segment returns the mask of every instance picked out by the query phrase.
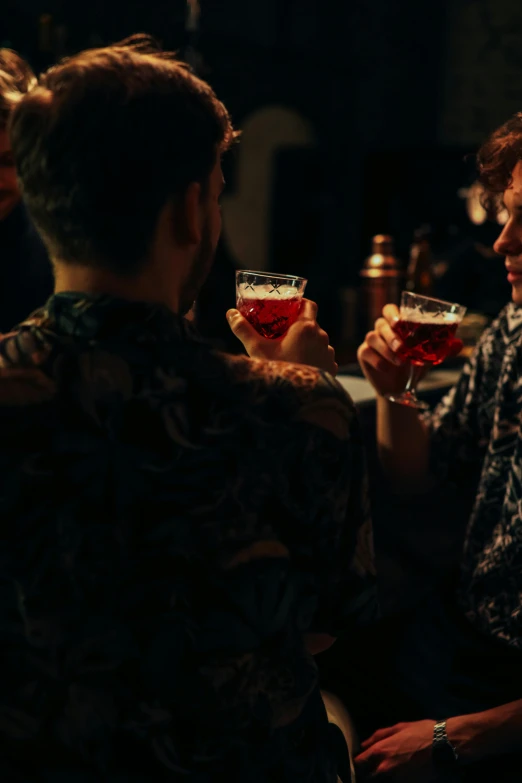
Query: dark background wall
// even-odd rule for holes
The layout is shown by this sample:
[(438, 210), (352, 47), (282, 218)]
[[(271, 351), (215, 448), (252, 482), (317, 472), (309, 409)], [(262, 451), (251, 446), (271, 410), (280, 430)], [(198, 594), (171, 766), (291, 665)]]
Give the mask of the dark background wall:
[(443, 144), (480, 144), (486, 134), (515, 112), (522, 110), (522, 4), (513, 0), (451, 0), (448, 17), (447, 36), (446, 73), (443, 104), (441, 108), (439, 141)]
[[(277, 143), (265, 162), (264, 186), (270, 190), (265, 222), (268, 267), (308, 274), (311, 294), (321, 300), (334, 331), (340, 323), (338, 288), (355, 285), (373, 233), (388, 231), (396, 236), (399, 254), (405, 256), (413, 229), (425, 221), (444, 226), (464, 220), (465, 211), (457, 189), (472, 177), (472, 167), (462, 161), (493, 127), (522, 105), (522, 5), (514, 0), (439, 0), (435, 4), (412, 0), (250, 0), (201, 0), (200, 32), (196, 44), (202, 55), (201, 74), (211, 82), (240, 127), (266, 106), (282, 107), (302, 122), (301, 135), (310, 136), (310, 143)], [(38, 69), (50, 64), (56, 57), (89, 45), (110, 42), (136, 31), (153, 32), (167, 47), (184, 49), (189, 41), (184, 28), (186, 3), (181, 0), (154, 0), (116, 4), (100, 0), (78, 3), (67, 0), (4, 0), (0, 10), (0, 40), (23, 52)], [(237, 178), (242, 152), (241, 146), (226, 164), (229, 199), (234, 200), (237, 214), (254, 209), (260, 174), (251, 173), (251, 200), (243, 196)], [(233, 247), (242, 247), (247, 258), (256, 237), (247, 218), (230, 222), (229, 241), (223, 252), (235, 264)], [(248, 153), (254, 160), (259, 138)]]

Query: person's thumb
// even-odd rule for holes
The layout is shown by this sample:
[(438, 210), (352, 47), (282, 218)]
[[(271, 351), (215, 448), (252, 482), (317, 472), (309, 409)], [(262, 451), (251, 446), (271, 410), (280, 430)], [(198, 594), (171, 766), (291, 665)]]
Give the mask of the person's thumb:
[(262, 339), (251, 324), (243, 317), (237, 309), (231, 309), (226, 313), (226, 317), (232, 332), (242, 343), (249, 355), (257, 347)]

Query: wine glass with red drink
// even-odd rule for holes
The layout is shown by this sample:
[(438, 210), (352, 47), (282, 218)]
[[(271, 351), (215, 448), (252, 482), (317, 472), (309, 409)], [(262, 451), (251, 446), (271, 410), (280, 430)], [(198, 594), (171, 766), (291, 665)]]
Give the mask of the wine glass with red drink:
[(244, 270), (236, 271), (236, 306), (240, 313), (247, 319), (260, 335), (268, 339), (278, 339), (282, 337), (296, 320), (300, 312), (304, 292), (307, 282), (305, 278), (289, 275)]
[(394, 330), (402, 341), (402, 348), (396, 353), (399, 357), (411, 363), (409, 380), (402, 394), (387, 394), (386, 397), (393, 402), (417, 409), (425, 410), (430, 407), (418, 398), (416, 392), (417, 384), (425, 368), (436, 366), (445, 360), (451, 352), (457, 328), (465, 314), (466, 308), (461, 305), (419, 295), (406, 291), (402, 293), (399, 321), (394, 325)]

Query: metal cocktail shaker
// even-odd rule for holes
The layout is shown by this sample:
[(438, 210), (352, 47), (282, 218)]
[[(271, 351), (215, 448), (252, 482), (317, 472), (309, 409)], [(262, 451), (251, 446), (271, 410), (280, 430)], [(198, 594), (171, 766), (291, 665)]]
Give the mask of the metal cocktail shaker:
[(372, 329), (376, 320), (381, 316), (383, 307), (390, 302), (399, 305), (400, 297), (404, 282), (404, 272), (401, 264), (394, 254), (394, 247), (393, 238), (389, 235), (375, 235), (372, 242), (372, 254), (365, 260), (363, 268), (359, 273), (362, 280), (361, 293), (361, 327), (365, 332)]

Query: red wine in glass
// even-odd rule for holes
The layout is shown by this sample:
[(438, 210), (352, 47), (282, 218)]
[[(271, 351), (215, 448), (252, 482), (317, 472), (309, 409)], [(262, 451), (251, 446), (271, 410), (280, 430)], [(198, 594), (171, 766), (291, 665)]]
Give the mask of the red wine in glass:
[(302, 301), (301, 297), (279, 298), (272, 297), (261, 298), (238, 298), (237, 307), (239, 311), (264, 338), (275, 339), (282, 337), (298, 317), (301, 307)]
[(401, 349), (397, 352), (400, 358), (408, 360), (415, 365), (420, 366), (427, 364), (434, 366), (444, 361), (450, 353), (452, 344), (455, 338), (458, 322), (444, 321), (431, 321), (427, 318), (419, 321), (405, 320), (400, 319), (393, 328), (403, 342)]
[(417, 384), (425, 367), (432, 367), (444, 361), (451, 352), (457, 329), (465, 314), (467, 308), (458, 304), (423, 296), (412, 292), (403, 291), (401, 297), (400, 318), (393, 328), (403, 343), (397, 355), (410, 362), (410, 375), (404, 390), (400, 393), (390, 392), (384, 396), (392, 402), (421, 410), (426, 410), (430, 407), (426, 402), (418, 398), (416, 392)]

